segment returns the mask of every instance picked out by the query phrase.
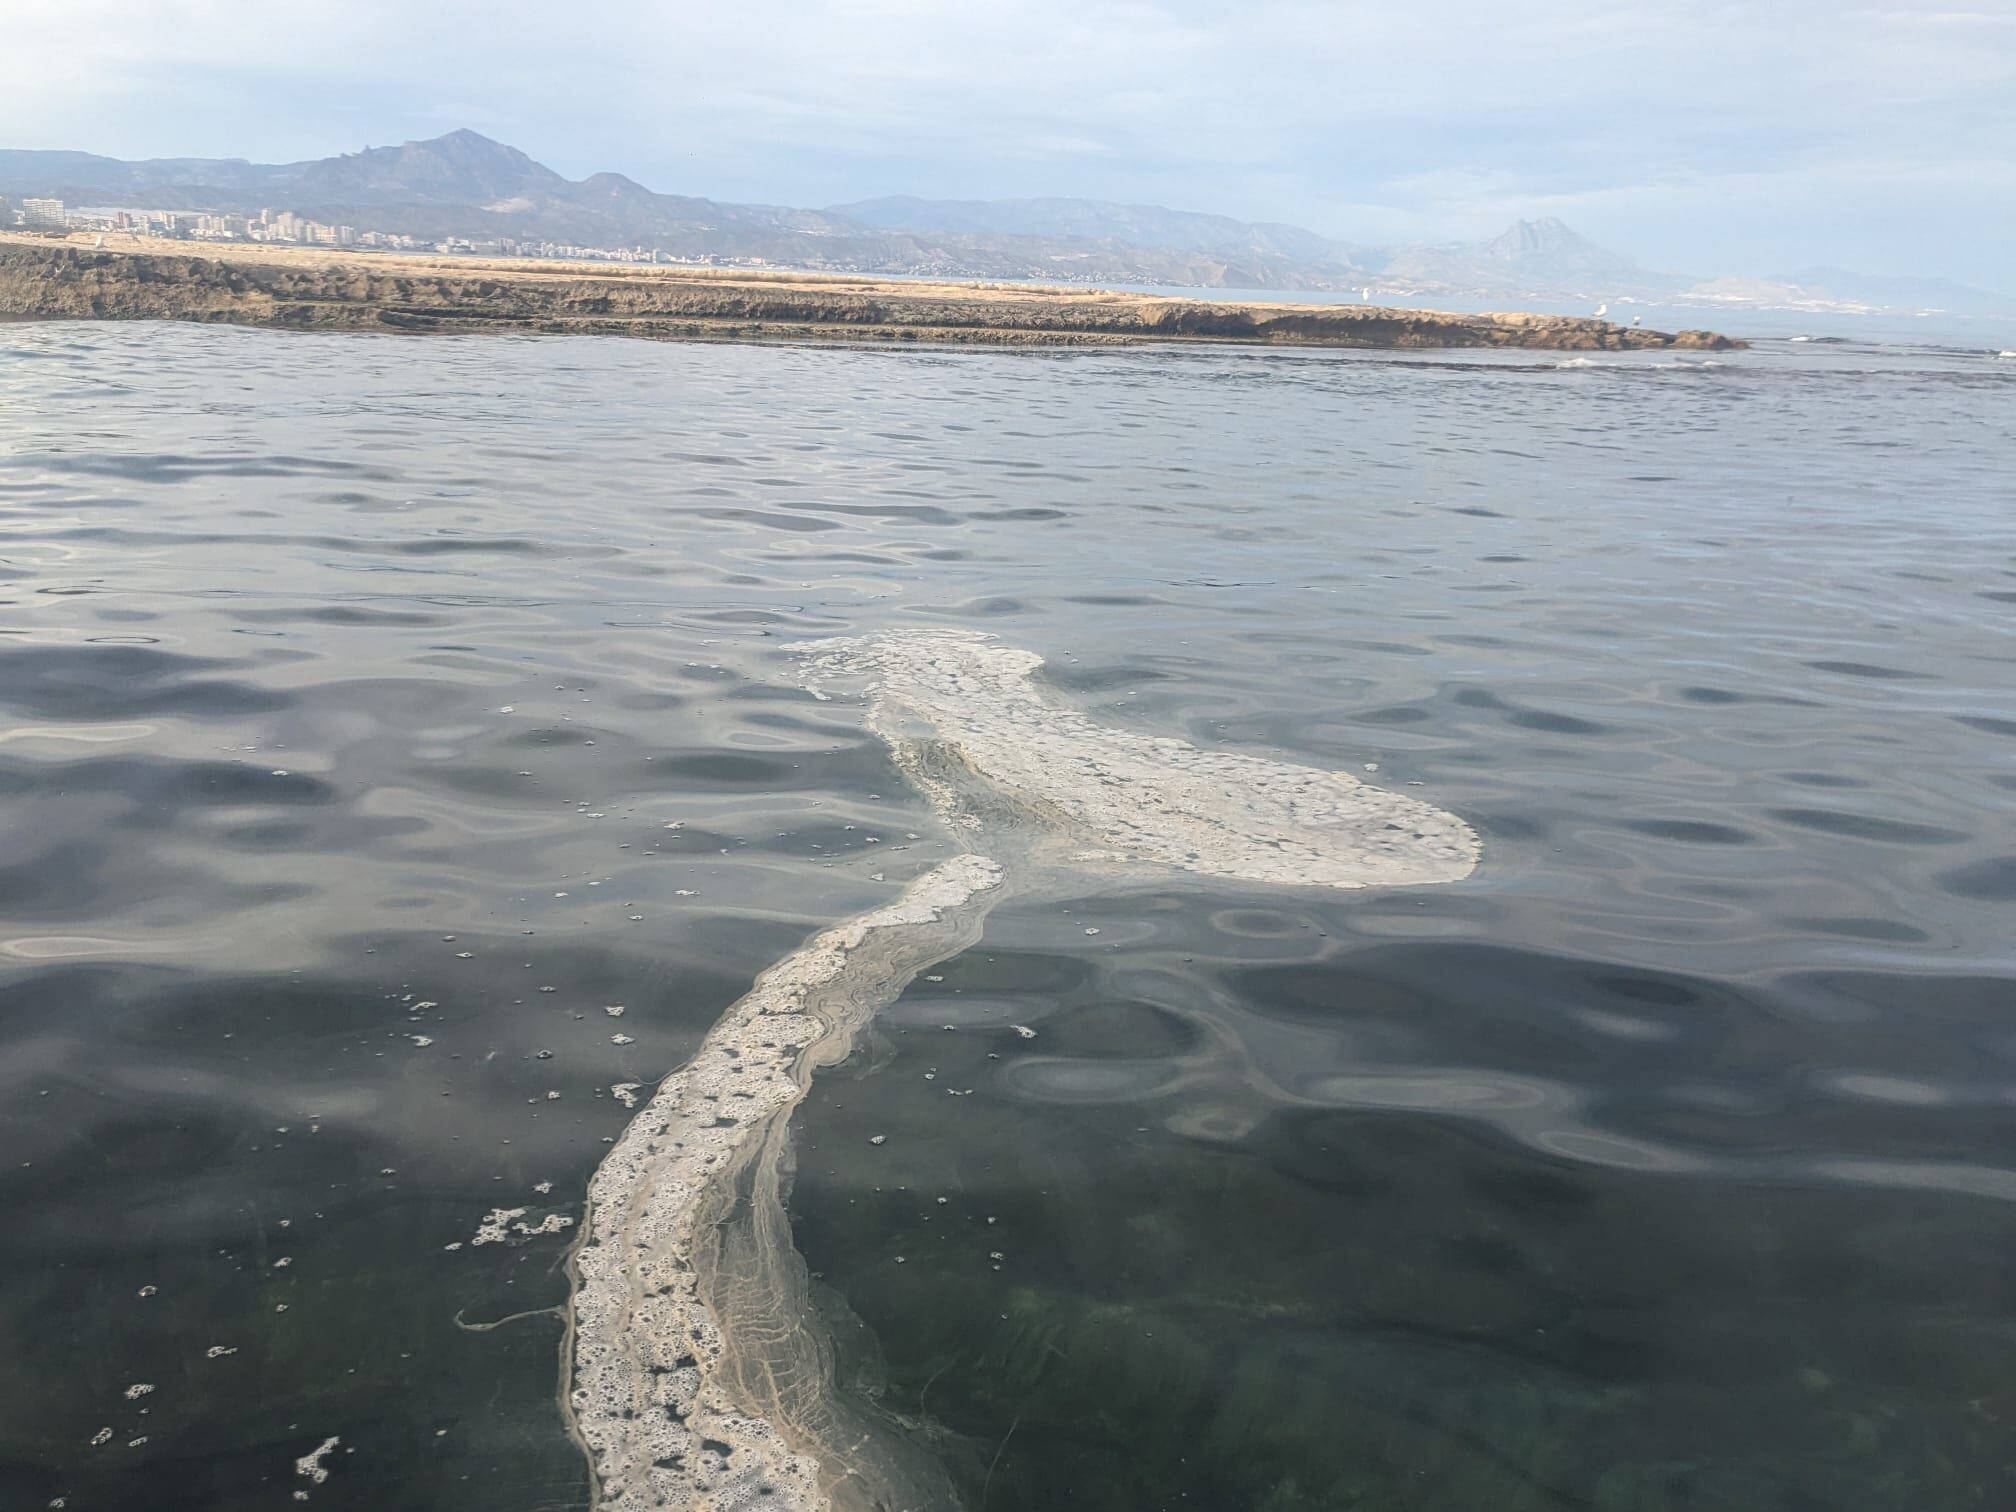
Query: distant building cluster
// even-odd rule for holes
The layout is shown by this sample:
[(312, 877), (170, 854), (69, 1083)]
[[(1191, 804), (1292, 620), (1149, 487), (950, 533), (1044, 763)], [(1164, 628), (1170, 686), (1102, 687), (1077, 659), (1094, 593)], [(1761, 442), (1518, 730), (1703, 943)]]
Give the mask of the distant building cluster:
[(599, 248), (546, 240), (503, 238), (484, 240), (447, 238), (423, 245), (439, 252), (481, 256), (541, 259), (611, 261), (650, 264), (713, 264), (722, 260), (712, 257), (683, 257), (657, 250), (640, 247), (620, 248)]
[(433, 239), (324, 223), (285, 210), (263, 209), (255, 215), (101, 206), (68, 206), (57, 198), (25, 198), (14, 204), (0, 198), (0, 227), (46, 231), (116, 232), (182, 240), (300, 245), (482, 256), (668, 264), (712, 264), (719, 260), (712, 257), (687, 258), (644, 247), (601, 248), (544, 240), (501, 238), (479, 240), (457, 237)]
[(416, 248), (423, 244), (409, 237), (386, 237), (380, 233), (361, 233), (352, 226), (324, 224), (288, 211), (266, 209), (253, 216), (205, 212), (106, 206), (69, 206), (57, 198), (24, 198), (14, 210), (11, 223), (23, 229), (112, 232), (182, 239), (266, 242), (332, 246), (393, 245)]

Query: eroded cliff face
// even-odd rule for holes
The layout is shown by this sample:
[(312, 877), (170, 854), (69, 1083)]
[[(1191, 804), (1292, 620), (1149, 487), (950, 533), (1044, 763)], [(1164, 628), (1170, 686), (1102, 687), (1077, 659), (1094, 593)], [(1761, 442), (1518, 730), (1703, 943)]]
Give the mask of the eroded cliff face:
[(1725, 349), (1742, 344), (1703, 330), (1670, 334), (1575, 317), (1511, 314), (1472, 315), (1374, 308), (1189, 301), (1108, 292), (654, 268), (590, 273), (551, 263), (441, 262), (420, 258), (228, 248), (209, 256), (153, 247), (100, 249), (69, 242), (0, 238), (0, 316), (53, 319), (172, 319), (288, 328), (462, 331), (498, 328), (670, 338), (909, 341), (985, 344), (1096, 344), (1172, 340), (1367, 348), (1500, 347), (1562, 350)]

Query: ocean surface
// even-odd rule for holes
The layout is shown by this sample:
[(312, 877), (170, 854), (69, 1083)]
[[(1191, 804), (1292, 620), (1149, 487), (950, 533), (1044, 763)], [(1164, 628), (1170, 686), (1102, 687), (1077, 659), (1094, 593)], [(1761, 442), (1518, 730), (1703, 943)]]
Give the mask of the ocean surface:
[(0, 1507), (132, 1512), (584, 1508), (588, 1476), (557, 1412), (568, 1221), (628, 1111), (612, 1087), (656, 1083), (765, 966), (954, 848), (850, 701), (805, 693), (793, 650), (812, 638), (904, 627), (978, 628), (1043, 656), (1052, 692), (1101, 724), (1356, 774), (1461, 814), (1483, 837), (1476, 875), (1448, 887), (1321, 893), (1188, 879), (1003, 903), (980, 944), (919, 981), (799, 1111), (792, 1217), (847, 1388), (945, 1466), (968, 1510), (1946, 1512), (2016, 1506), (2016, 363), (1979, 350), (1818, 340), (1716, 355), (1372, 354), (1217, 349), (987, 353), (289, 334), (173, 326), (0, 326)]

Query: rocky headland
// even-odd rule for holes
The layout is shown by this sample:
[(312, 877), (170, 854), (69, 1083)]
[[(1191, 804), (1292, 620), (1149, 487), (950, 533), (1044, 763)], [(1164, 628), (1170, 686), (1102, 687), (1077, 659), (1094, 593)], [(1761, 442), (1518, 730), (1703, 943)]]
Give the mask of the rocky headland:
[(1743, 344), (1709, 331), (1658, 332), (1589, 318), (1511, 313), (1459, 314), (1374, 307), (1210, 301), (1024, 284), (937, 283), (781, 272), (495, 260), (220, 244), (192, 251), (187, 243), (130, 237), (96, 241), (0, 234), (0, 317), (43, 319), (163, 319), (295, 329), (436, 332), (502, 330), (683, 339), (903, 342), (985, 345), (1095, 345), (1169, 341), (1360, 348), (1524, 348), (1571, 351), (1722, 350)]

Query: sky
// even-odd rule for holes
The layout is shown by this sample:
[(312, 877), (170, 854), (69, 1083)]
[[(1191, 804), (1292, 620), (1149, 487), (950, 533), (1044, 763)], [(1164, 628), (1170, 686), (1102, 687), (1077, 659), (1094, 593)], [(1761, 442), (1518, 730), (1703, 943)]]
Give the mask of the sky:
[(1879, 274), (1940, 276), (2016, 292), (2016, 0), (1875, 4), (1731, 0), (1328, 0), (599, 0), (584, 8), (515, 0), (7, 0), (0, 8), (0, 147), (75, 148), (119, 157), (226, 156), (288, 162), (473, 127), (573, 177), (618, 170), (654, 189), (731, 200), (820, 206), (891, 193), (980, 198), (1075, 194), (1292, 222), (1355, 241), (1438, 241), (1489, 236), (1517, 218), (1550, 215), (1652, 267), (1701, 275), (1786, 273), (1821, 264)]

